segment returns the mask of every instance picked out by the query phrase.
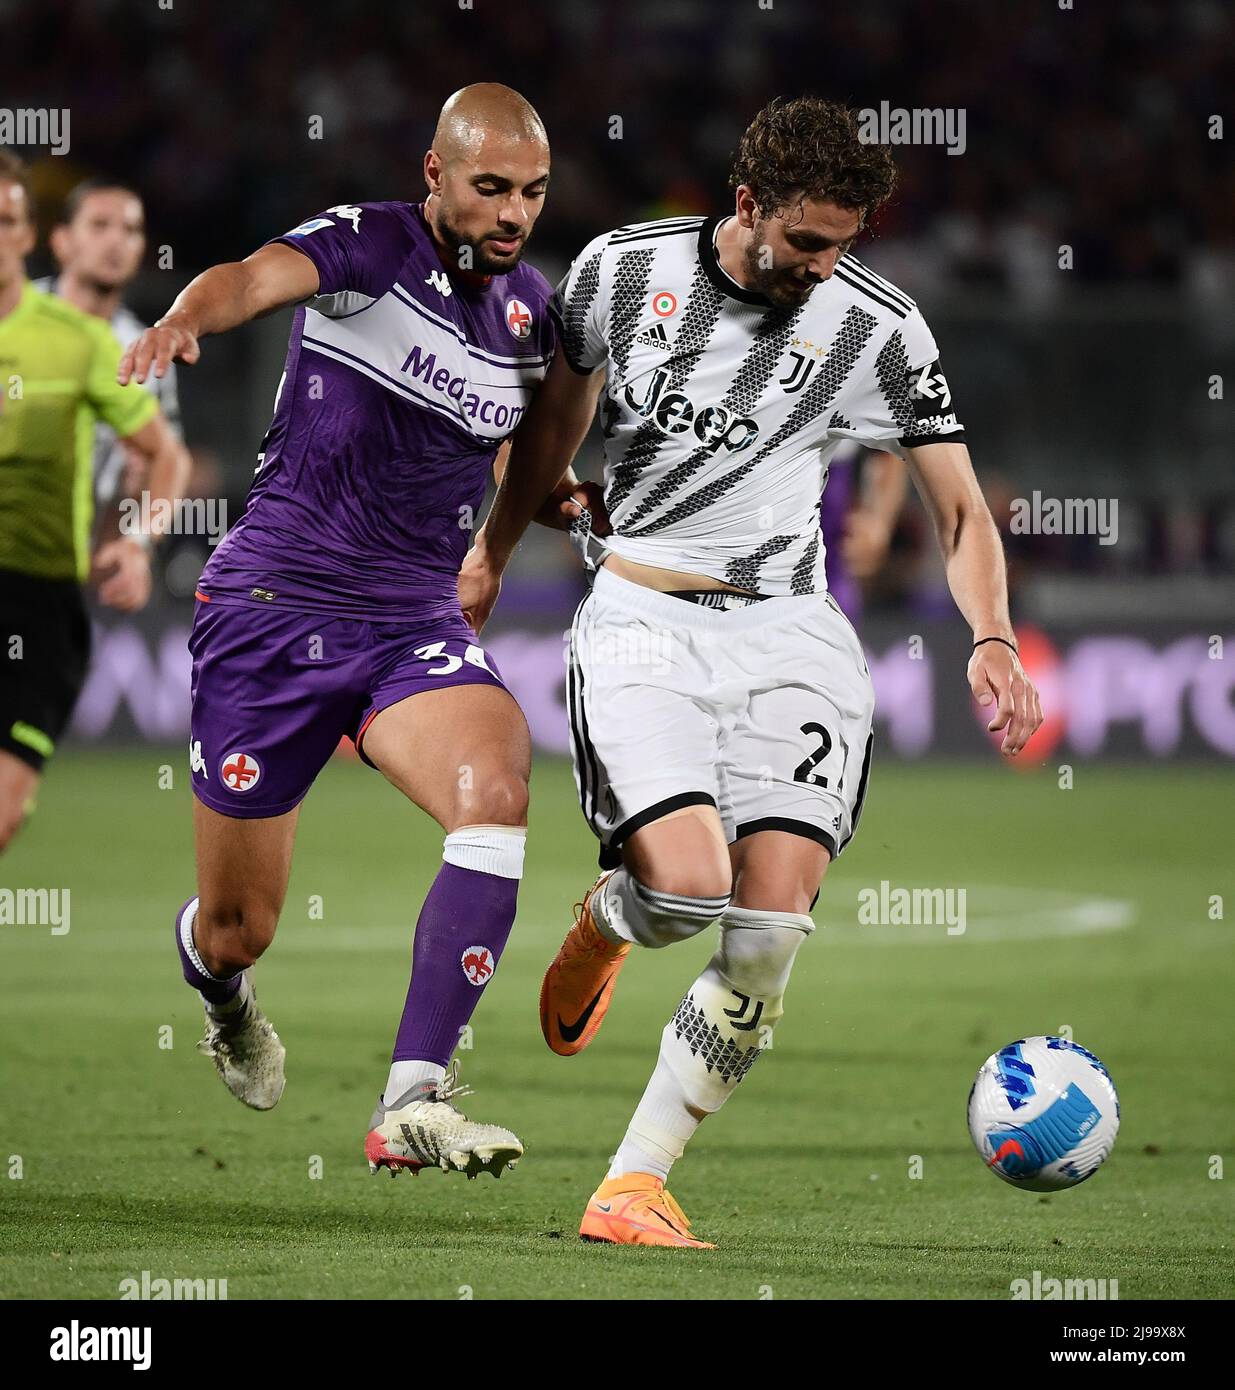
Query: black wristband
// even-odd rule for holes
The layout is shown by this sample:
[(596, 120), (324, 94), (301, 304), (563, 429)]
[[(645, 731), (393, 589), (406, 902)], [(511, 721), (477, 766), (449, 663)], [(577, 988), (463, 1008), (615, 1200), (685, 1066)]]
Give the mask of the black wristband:
[(1000, 642), (1009, 647), (1014, 653), (1020, 655), (1017, 646), (1012, 642), (999, 636), (990, 636), (975, 641), (973, 645), (975, 650), (980, 645), (992, 641)]

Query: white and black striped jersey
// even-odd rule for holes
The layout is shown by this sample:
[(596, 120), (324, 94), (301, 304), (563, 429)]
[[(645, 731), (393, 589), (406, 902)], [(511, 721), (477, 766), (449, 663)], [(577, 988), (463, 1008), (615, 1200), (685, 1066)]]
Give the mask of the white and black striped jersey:
[(885, 448), (964, 439), (930, 331), (914, 301), (848, 254), (798, 309), (786, 309), (737, 284), (718, 264), (714, 239), (721, 220), (687, 217), (624, 227), (594, 239), (574, 261), (555, 298), (567, 362), (579, 373), (608, 369), (600, 412), (605, 440), (605, 497), (614, 532), (605, 547), (634, 562), (704, 575), (767, 595), (809, 594), (827, 587), (818, 511), (830, 454), (846, 438)]

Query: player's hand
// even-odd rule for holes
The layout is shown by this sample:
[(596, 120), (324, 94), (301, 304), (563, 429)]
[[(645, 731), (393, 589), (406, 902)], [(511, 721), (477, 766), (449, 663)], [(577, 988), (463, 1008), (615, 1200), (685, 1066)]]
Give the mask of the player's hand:
[(585, 479), (563, 494), (549, 501), (536, 518), (544, 524), (567, 532), (585, 509), (592, 514), (592, 534), (602, 537), (612, 535), (612, 528), (604, 502), (604, 491), (601, 484)]
[(121, 612), (134, 612), (144, 607), (150, 598), (152, 586), (151, 568), (146, 548), (133, 538), (119, 537), (106, 542), (97, 549), (93, 558), (92, 579), (96, 585), (100, 602)]
[(971, 689), (979, 705), (993, 714), (987, 727), (991, 733), (1006, 730), (1000, 752), (1010, 757), (1018, 754), (1044, 721), (1038, 691), (1022, 669), (1017, 653), (1001, 641), (991, 641), (975, 647), (967, 671)]
[(191, 365), (199, 361), (200, 349), (197, 336), (184, 326), (170, 323), (146, 329), (125, 351), (120, 361), (117, 378), (121, 385), (126, 385), (132, 380), (143, 384), (152, 371), (154, 376), (161, 379), (166, 373), (171, 362), (177, 359)]
[(478, 537), (477, 543), (467, 554), (460, 572), (458, 583), (459, 600), (465, 619), (478, 635), (491, 614), (499, 596), (501, 585), (501, 573), (495, 571), (486, 558), (482, 538)]

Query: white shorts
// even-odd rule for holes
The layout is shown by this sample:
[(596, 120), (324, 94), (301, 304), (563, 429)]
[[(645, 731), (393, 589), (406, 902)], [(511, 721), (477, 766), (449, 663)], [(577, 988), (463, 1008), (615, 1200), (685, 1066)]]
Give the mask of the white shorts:
[(684, 805), (711, 804), (718, 809), (728, 842), (762, 830), (784, 830), (811, 838), (838, 855), (855, 831), (868, 781), (874, 694), (861, 646), (851, 625), (829, 594), (769, 598), (736, 610), (711, 609), (632, 583), (601, 568), (572, 625), (568, 694), (575, 776), (583, 812), (602, 845), (601, 865), (620, 863), (620, 847), (637, 829)]

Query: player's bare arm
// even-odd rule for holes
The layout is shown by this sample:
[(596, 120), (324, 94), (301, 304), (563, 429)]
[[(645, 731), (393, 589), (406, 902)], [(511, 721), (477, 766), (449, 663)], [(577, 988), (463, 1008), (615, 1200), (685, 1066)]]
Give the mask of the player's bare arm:
[(166, 315), (131, 344), (121, 359), (118, 378), (122, 385), (134, 380), (142, 384), (151, 373), (161, 379), (174, 359), (193, 365), (200, 356), (199, 338), (207, 335), (221, 333), (286, 306), (303, 302), (319, 291), (318, 270), (308, 257), (283, 244), (266, 245), (242, 261), (215, 265), (198, 276), (179, 294)]
[(144, 607), (150, 596), (151, 586), (148, 546), (162, 538), (162, 519), (172, 516), (172, 505), (181, 496), (188, 477), (189, 459), (187, 451), (161, 413), (124, 439), (140, 461), (151, 502), (152, 532), (150, 537), (114, 536), (100, 543), (92, 558), (92, 570), (100, 602), (121, 612), (132, 612)]
[(490, 615), (500, 590), (501, 576), (520, 538), (537, 513), (557, 496), (559, 487), (570, 487), (570, 497), (582, 486), (587, 497), (591, 495), (568, 470), (587, 433), (605, 377), (603, 369), (586, 376), (573, 372), (560, 353), (554, 360), (513, 438), (509, 461), (503, 473), (491, 511), (463, 565), (459, 582), (460, 604), (475, 630), (479, 632)]
[(969, 684), (980, 706), (996, 705), (988, 730), (1006, 730), (1000, 751), (1011, 757), (1019, 753), (1043, 721), (1039, 694), (1020, 664), (1008, 609), (1006, 566), (999, 534), (973, 471), (968, 450), (964, 444), (941, 442), (905, 449), (910, 471), (932, 521), (945, 562), (950, 591), (972, 630), (975, 646), (968, 668)]
[[(175, 470), (169, 470), (165, 467), (153, 468), (151, 458), (135, 444), (132, 435), (118, 440), (125, 456), (120, 495), (135, 496), (143, 491), (155, 496), (164, 496), (173, 500), (181, 496), (192, 467), (191, 453), (173, 425), (171, 431), (175, 445)], [(122, 534), (118, 527), (119, 513), (114, 509), (104, 522), (110, 536)], [(165, 477), (175, 478), (173, 483), (166, 482)]]
[[(580, 480), (571, 468), (567, 468), (562, 478), (533, 516), (534, 521), (551, 529), (567, 531), (586, 509), (593, 515), (593, 531), (601, 535), (608, 534), (609, 529), (603, 499), (603, 487), (592, 480)], [(493, 470), (495, 484), (500, 485), (505, 474), (510, 454), (510, 442), (506, 441), (494, 459)]]

